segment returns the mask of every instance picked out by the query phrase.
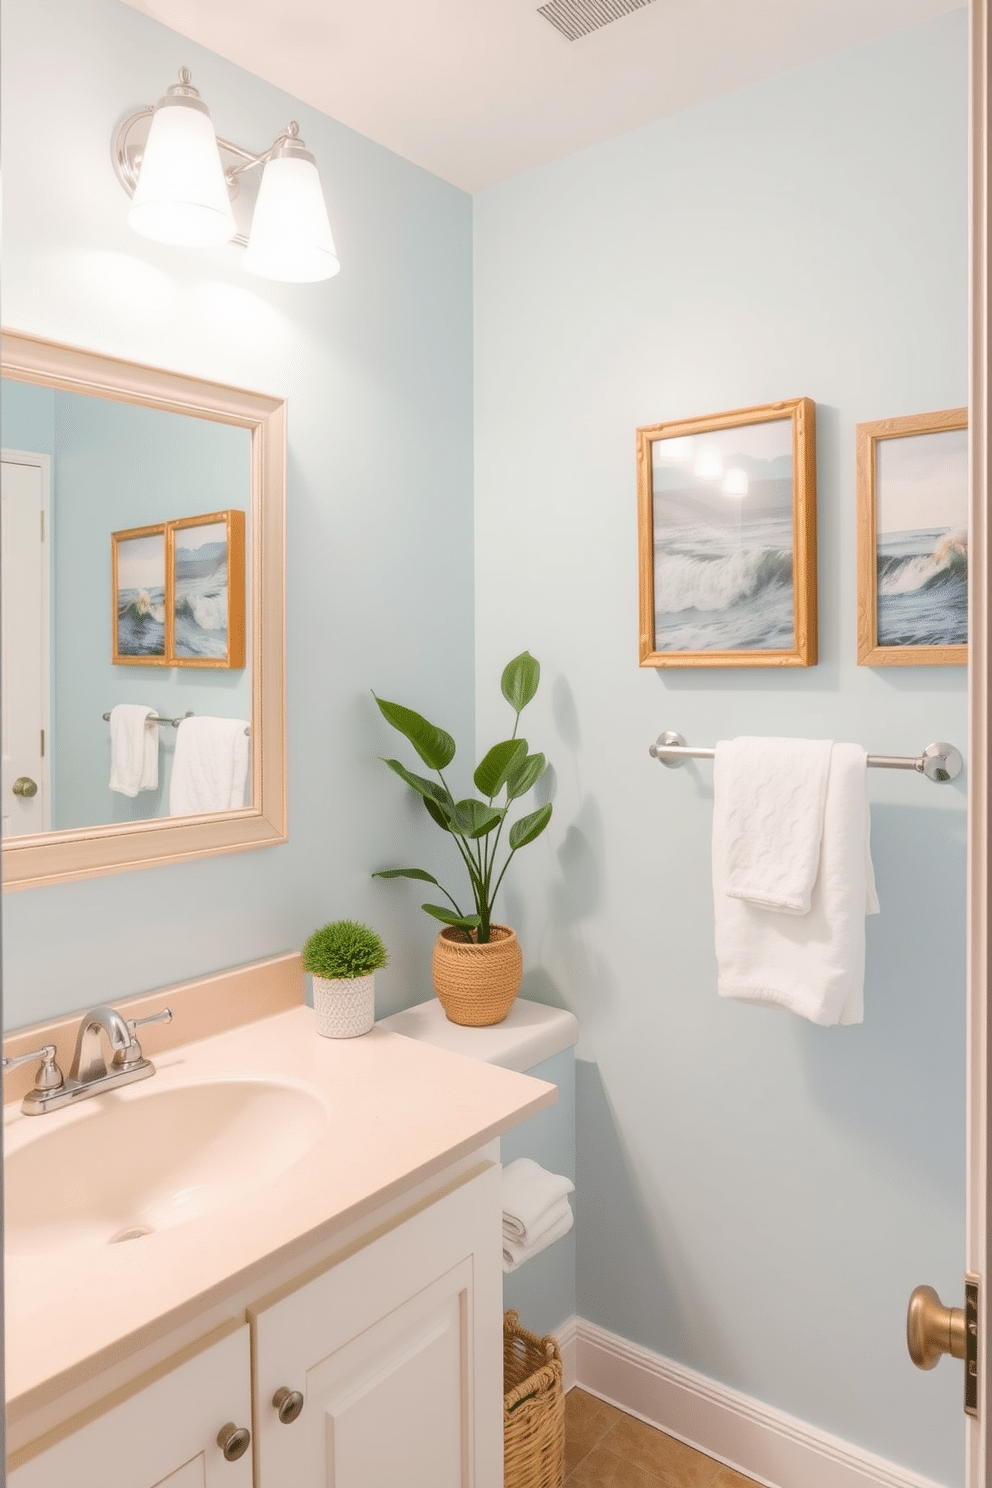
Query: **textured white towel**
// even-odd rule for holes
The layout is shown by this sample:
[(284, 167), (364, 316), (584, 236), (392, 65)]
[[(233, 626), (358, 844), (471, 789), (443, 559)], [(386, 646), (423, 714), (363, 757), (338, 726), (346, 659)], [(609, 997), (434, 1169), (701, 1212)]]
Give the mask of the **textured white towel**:
[[(503, 1243), (503, 1272), (508, 1273), (514, 1271), (528, 1260), (560, 1239), (572, 1228), (574, 1217), (569, 1205), (567, 1214), (563, 1215), (559, 1221), (539, 1235), (529, 1246), (509, 1239), (504, 1234)], [(563, 1200), (568, 1207), (568, 1199)]]
[(502, 1175), (503, 1234), (517, 1241), (526, 1243), (530, 1235), (542, 1229), (548, 1213), (565, 1195), (574, 1190), (574, 1183), (565, 1176), (549, 1172), (529, 1158), (521, 1158), (505, 1166)]
[(170, 815), (183, 816), (243, 808), (248, 760), (247, 723), (243, 720), (206, 717), (188, 717), (180, 723), (177, 733), (170, 788)]
[(724, 856), (726, 867), (725, 893), (765, 908), (798, 915), (808, 914), (818, 867), (831, 751), (830, 740), (743, 737), (718, 743), (715, 751), (713, 851)]
[(569, 1210), (569, 1200), (567, 1194), (554, 1204), (537, 1220), (528, 1228), (525, 1234), (521, 1234), (518, 1226), (504, 1218), (502, 1229), (504, 1240), (525, 1246), (530, 1246), (541, 1238), (545, 1232), (557, 1225), (565, 1216)]
[(729, 896), (726, 890), (726, 863), (714, 852), (713, 875), (719, 995), (789, 1009), (819, 1025), (863, 1022), (865, 915), (879, 912), (869, 849), (869, 822), (865, 750), (854, 744), (834, 744), (832, 748), (818, 870), (808, 915), (786, 916)]
[(111, 763), (109, 789), (133, 799), (139, 791), (156, 789), (158, 785), (158, 726), (148, 721), (155, 711), (142, 705), (125, 704), (112, 707), (110, 717)]

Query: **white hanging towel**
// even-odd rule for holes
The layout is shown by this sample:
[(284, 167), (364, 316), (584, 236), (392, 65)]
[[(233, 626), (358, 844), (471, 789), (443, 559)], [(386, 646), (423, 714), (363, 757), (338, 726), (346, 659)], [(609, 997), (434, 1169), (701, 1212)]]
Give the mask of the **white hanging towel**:
[(714, 801), (714, 854), (719, 850), (726, 863), (726, 894), (766, 908), (799, 915), (808, 913), (817, 874), (832, 744), (829, 740), (743, 737), (719, 744), (716, 767), (720, 782)]
[(178, 728), (170, 788), (170, 815), (182, 816), (242, 808), (245, 802), (249, 742), (246, 720), (194, 716), (183, 719)]
[(520, 1158), (503, 1167), (502, 1184), (503, 1231), (508, 1239), (525, 1244), (537, 1233), (545, 1228), (548, 1214), (575, 1188), (573, 1182), (564, 1175), (551, 1173), (530, 1158)]
[(514, 1271), (521, 1265), (562, 1238), (573, 1227), (574, 1217), (567, 1197), (561, 1200), (565, 1210), (556, 1221), (535, 1236), (529, 1245), (507, 1238), (504, 1231), (503, 1244), (503, 1272), (508, 1273)]
[[(879, 912), (871, 861), (865, 749), (853, 744), (832, 744), (816, 872), (808, 913), (785, 913), (729, 895), (727, 888), (725, 773), (721, 768), (728, 746), (718, 743), (715, 760), (713, 874), (719, 995), (790, 1010), (822, 1026), (863, 1022), (865, 915)], [(806, 830), (813, 833), (816, 822), (806, 821)]]
[(109, 789), (133, 799), (141, 791), (155, 790), (158, 785), (158, 738), (157, 725), (149, 721), (155, 712), (152, 708), (141, 705), (125, 704), (112, 707), (110, 715), (111, 764)]

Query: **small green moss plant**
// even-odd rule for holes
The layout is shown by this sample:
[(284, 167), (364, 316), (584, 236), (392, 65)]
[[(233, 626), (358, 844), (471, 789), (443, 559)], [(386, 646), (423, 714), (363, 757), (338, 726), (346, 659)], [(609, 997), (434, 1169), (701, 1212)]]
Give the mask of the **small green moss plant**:
[(421, 908), (437, 920), (461, 930), (467, 941), (489, 942), (494, 902), (505, 872), (516, 853), (541, 835), (553, 815), (550, 801), (515, 821), (508, 830), (509, 853), (497, 873), (497, 852), (511, 806), (541, 780), (548, 766), (543, 753), (529, 753), (527, 740), (518, 736), (520, 714), (537, 692), (541, 666), (526, 650), (507, 664), (501, 676), (501, 692), (515, 714), (512, 736), (492, 746), (475, 770), (473, 780), (479, 795), (456, 801), (443, 772), (456, 754), (455, 741), (449, 734), (409, 708), (373, 695), (383, 718), (410, 742), (422, 761), (437, 774), (439, 784), (412, 772), (396, 759), (383, 759), (386, 766), (421, 797), (425, 810), (437, 826), (453, 840), (466, 868), (475, 909), (467, 914), (433, 874), (421, 868), (381, 869), (371, 876), (390, 879), (404, 877), (430, 883), (440, 889), (452, 908), (425, 902)]
[(388, 965), (388, 954), (382, 940), (376, 932), (362, 923), (349, 920), (342, 920), (326, 924), (312, 933), (303, 945), (302, 960), (305, 970), (316, 976), (328, 980), (361, 978)]

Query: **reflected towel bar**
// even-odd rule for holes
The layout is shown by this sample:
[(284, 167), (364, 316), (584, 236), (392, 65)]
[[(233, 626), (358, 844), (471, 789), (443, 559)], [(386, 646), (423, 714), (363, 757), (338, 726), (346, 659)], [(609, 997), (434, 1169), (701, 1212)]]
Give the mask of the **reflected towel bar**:
[[(956, 747), (946, 742), (928, 744), (920, 756), (867, 755), (867, 767), (912, 770), (937, 783), (951, 782), (960, 774), (963, 767), (963, 757)], [(677, 768), (688, 758), (714, 758), (715, 748), (693, 747), (687, 745), (684, 737), (676, 732), (666, 731), (649, 748), (649, 754), (668, 768)]]
[[(180, 717), (169, 718), (153, 715), (149, 715), (145, 722), (156, 724), (171, 726), (177, 729), (185, 718), (189, 718), (194, 716), (193, 712), (188, 712)], [(111, 715), (109, 711), (102, 714), (103, 720), (109, 722)], [(250, 727), (246, 727), (244, 731), (246, 736), (250, 736)]]

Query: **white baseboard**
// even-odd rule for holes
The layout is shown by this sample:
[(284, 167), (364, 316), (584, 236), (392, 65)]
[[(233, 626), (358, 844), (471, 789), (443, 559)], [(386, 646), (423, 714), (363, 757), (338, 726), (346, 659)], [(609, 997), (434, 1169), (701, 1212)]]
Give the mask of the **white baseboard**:
[(558, 1331), (567, 1390), (570, 1381), (771, 1488), (942, 1488), (938, 1484), (648, 1350), (577, 1317)]
[(577, 1328), (579, 1320), (573, 1314), (555, 1333), (558, 1342), (563, 1364), (563, 1388), (566, 1393), (577, 1383), (576, 1372)]

